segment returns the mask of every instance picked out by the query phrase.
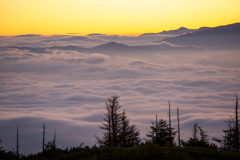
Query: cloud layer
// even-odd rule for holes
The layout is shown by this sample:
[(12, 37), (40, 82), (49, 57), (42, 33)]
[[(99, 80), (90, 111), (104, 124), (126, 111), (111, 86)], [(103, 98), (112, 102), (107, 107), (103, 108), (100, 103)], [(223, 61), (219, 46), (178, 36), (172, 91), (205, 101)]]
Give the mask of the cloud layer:
[(15, 146), (16, 126), (19, 125), (21, 153), (41, 152), (41, 138), (42, 122), (47, 125), (46, 141), (52, 140), (54, 130), (57, 129), (57, 146), (61, 148), (77, 146), (82, 142), (90, 146), (94, 144), (94, 135), (101, 136), (102, 132), (99, 127), (104, 116), (105, 108), (104, 102), (107, 97), (115, 93), (121, 96), (120, 103), (126, 111), (132, 123), (136, 124), (141, 132), (141, 137), (144, 138), (151, 121), (157, 113), (159, 118), (168, 119), (168, 100), (171, 100), (173, 128), (177, 128), (176, 109), (180, 107), (181, 132), (185, 133), (182, 138), (187, 140), (191, 135), (191, 128), (194, 122), (198, 122), (200, 126), (212, 136), (218, 136), (225, 127), (224, 121), (234, 114), (234, 104), (236, 91), (240, 91), (240, 58), (238, 50), (209, 50), (201, 51), (197, 50), (179, 51), (171, 50), (157, 51), (153, 53), (135, 54), (118, 53), (113, 55), (105, 53), (82, 53), (70, 50), (46, 50), (45, 52), (37, 53), (27, 49), (10, 48), (5, 46), (16, 46), (37, 48), (42, 47), (75, 45), (80, 46), (94, 46), (115, 40), (115, 41), (130, 45), (161, 45), (173, 48), (172, 44), (165, 42), (158, 43), (161, 36), (127, 37), (99, 35), (91, 35), (83, 37), (73, 36), (56, 36), (46, 37), (38, 35), (26, 35), (15, 37), (0, 37), (1, 44), (0, 53), (0, 123), (0, 137), (3, 147), (10, 150)]

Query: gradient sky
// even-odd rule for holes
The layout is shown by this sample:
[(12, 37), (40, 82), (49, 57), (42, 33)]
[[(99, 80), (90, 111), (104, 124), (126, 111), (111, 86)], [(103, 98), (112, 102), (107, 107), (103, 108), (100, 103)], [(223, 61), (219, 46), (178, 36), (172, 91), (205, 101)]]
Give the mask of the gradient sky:
[(92, 33), (114, 34), (123, 35), (137, 35), (142, 33), (157, 32), (164, 30), (176, 29), (182, 26), (190, 28), (198, 28), (204, 26), (212, 27), (234, 23), (240, 21), (240, 14), (239, 10), (240, 2), (239, 0), (160, 0), (89, 0), (0, 0), (0, 35), (40, 34), (45, 35), (76, 33), (80, 35), (84, 35)]
[[(209, 140), (214, 136), (220, 138), (223, 129), (227, 129), (225, 122), (234, 112), (235, 94), (240, 91), (240, 58), (239, 45), (234, 43), (237, 47), (225, 47), (236, 38), (239, 42), (239, 34), (225, 34), (211, 38), (217, 46), (199, 46), (171, 44), (163, 39), (179, 35), (170, 35), (150, 34), (142, 36), (127, 36), (174, 29), (184, 26), (192, 29), (205, 26), (212, 27), (240, 22), (240, 0), (120, 0), (13, 0), (0, 0), (0, 133), (1, 145), (7, 150), (11, 150), (15, 147), (16, 126), (19, 125), (20, 143), (20, 153), (25, 154), (41, 152), (42, 137), (39, 133), (44, 122), (47, 127), (46, 142), (52, 140), (54, 130), (57, 129), (57, 147), (62, 148), (77, 146), (82, 142), (91, 147), (95, 142), (94, 135), (101, 136), (103, 132), (99, 127), (103, 119), (105, 111), (105, 99), (111, 95), (116, 94), (121, 96), (120, 102), (130, 119), (131, 124), (136, 124), (140, 130), (141, 138), (146, 138), (147, 129), (157, 113), (160, 119), (168, 120), (168, 100), (171, 100), (172, 127), (177, 128), (176, 109), (180, 107), (180, 118), (182, 139), (187, 140), (191, 135), (191, 128), (195, 121), (210, 135)], [(144, 46), (150, 48), (161, 47), (156, 50), (134, 50), (122, 52), (110, 50), (87, 52), (82, 52), (73, 49), (65, 50), (69, 46), (89, 48), (108, 43), (113, 41), (135, 47)], [(86, 35), (91, 33), (101, 33), (106, 35)], [(226, 40), (219, 44), (219, 39)], [(72, 35), (65, 35), (68, 33), (77, 33)]]

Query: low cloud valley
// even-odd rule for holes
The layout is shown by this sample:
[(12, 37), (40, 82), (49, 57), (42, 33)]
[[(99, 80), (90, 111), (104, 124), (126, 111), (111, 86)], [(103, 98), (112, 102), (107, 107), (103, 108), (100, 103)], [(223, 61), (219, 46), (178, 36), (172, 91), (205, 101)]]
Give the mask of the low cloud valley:
[[(180, 125), (183, 139), (188, 139), (191, 135), (191, 128), (196, 121), (209, 135), (219, 137), (222, 130), (226, 128), (225, 121), (234, 115), (234, 107), (236, 92), (240, 92), (240, 60), (239, 49), (221, 49), (217, 48), (211, 49), (198, 46), (191, 47), (177, 44), (173, 44), (163, 40), (175, 35), (154, 34), (136, 37), (99, 35), (78, 36), (60, 35), (49, 36), (35, 35), (25, 35), (13, 37), (0, 37), (0, 111), (0, 138), (5, 149), (10, 150), (15, 147), (16, 126), (19, 125), (20, 143), (20, 152), (27, 154), (41, 151), (41, 133), (43, 123), (47, 125), (46, 141), (52, 140), (54, 130), (57, 130), (57, 146), (61, 148), (77, 146), (82, 142), (91, 147), (95, 142), (94, 135), (102, 136), (102, 132), (99, 126), (103, 120), (105, 109), (105, 99), (114, 94), (121, 96), (120, 103), (130, 119), (131, 123), (136, 125), (140, 130), (141, 138), (146, 138), (147, 129), (157, 114), (160, 119), (168, 120), (168, 100), (171, 101), (172, 120), (173, 126), (177, 130), (177, 121), (176, 117), (177, 107), (180, 107)], [(105, 52), (90, 51), (82, 52), (75, 50), (60, 49), (61, 47), (72, 46), (91, 48), (111, 42), (133, 46), (161, 46), (161, 49), (137, 51), (133, 53), (113, 51)], [(40, 52), (39, 48), (44, 48)], [(55, 46), (60, 48), (51, 48)]]

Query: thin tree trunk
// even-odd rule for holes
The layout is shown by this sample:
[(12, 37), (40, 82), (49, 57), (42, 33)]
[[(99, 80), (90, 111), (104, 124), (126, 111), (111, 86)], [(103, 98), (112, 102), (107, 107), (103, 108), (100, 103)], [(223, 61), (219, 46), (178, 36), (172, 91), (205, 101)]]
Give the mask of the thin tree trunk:
[(123, 113), (122, 118), (123, 132), (123, 147), (126, 147), (126, 127), (125, 116), (125, 112), (123, 109), (123, 111), (122, 115)]
[(172, 137), (171, 124), (171, 117), (170, 104), (170, 100), (168, 101), (169, 105), (169, 125), (170, 129), (169, 127), (170, 137), (170, 146), (172, 146)]
[(116, 146), (116, 133), (115, 126), (116, 128), (115, 123), (115, 116), (114, 107), (115, 103), (113, 98), (113, 102), (111, 103), (113, 103), (111, 107), (111, 115), (112, 125), (113, 139), (113, 146)]
[(45, 128), (45, 123), (43, 123), (43, 134), (42, 132), (43, 136), (42, 146), (42, 150), (43, 154), (45, 151), (44, 147), (45, 143), (45, 131), (46, 133)]
[(17, 126), (17, 142), (16, 149), (17, 159), (19, 159), (19, 137), (18, 128), (18, 124)]
[(235, 105), (236, 109), (235, 107), (236, 116), (236, 120), (235, 118), (236, 123), (235, 123), (236, 125), (235, 129), (237, 130), (235, 131), (236, 133), (235, 132), (236, 136), (236, 140), (235, 144), (236, 148), (236, 151), (239, 152), (239, 135), (238, 120), (238, 97), (236, 93), (236, 107)]
[(178, 127), (178, 144), (180, 148), (180, 130), (179, 117), (179, 108), (177, 108), (177, 113)]
[(156, 114), (156, 132), (155, 130), (156, 137), (155, 138), (157, 144), (158, 142), (158, 118)]
[(54, 134), (53, 145), (55, 151), (56, 148), (56, 128)]
[(112, 141), (111, 128), (111, 113), (109, 109), (108, 110), (108, 117), (109, 115), (108, 120), (108, 139), (109, 143), (108, 141), (108, 147), (111, 147), (112, 145)]

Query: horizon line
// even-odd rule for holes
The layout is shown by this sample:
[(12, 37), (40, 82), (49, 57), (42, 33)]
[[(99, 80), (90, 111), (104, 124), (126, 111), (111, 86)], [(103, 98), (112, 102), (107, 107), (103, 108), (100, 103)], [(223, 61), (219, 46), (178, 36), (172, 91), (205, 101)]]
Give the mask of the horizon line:
[[(16, 37), (20, 36), (18, 37), (25, 36), (47, 36), (45, 37), (52, 36), (68, 36), (70, 35), (75, 36), (73, 35), (80, 36), (87, 36), (96, 35), (97, 37), (97, 35), (101, 36), (99, 35), (114, 36), (120, 36), (133, 37), (137, 37), (144, 34), (152, 34), (150, 33), (155, 34), (160, 33), (164, 31), (166, 31), (177, 30), (181, 28), (194, 29), (199, 29), (203, 27), (207, 27), (207, 26), (203, 26), (198, 28), (189, 28), (182, 26), (176, 29), (164, 30), (157, 32), (149, 32), (134, 34), (114, 34), (100, 33), (94, 32), (86, 34), (85, 34), (70, 32), (63, 34), (39, 34), (35, 33), (21, 34), (4, 35), (0, 35), (0, 37)], [(217, 27), (230, 25), (240, 23), (240, 21), (238, 22), (232, 23), (224, 25), (218, 25), (214, 27), (208, 27), (209, 28), (213, 28)]]

